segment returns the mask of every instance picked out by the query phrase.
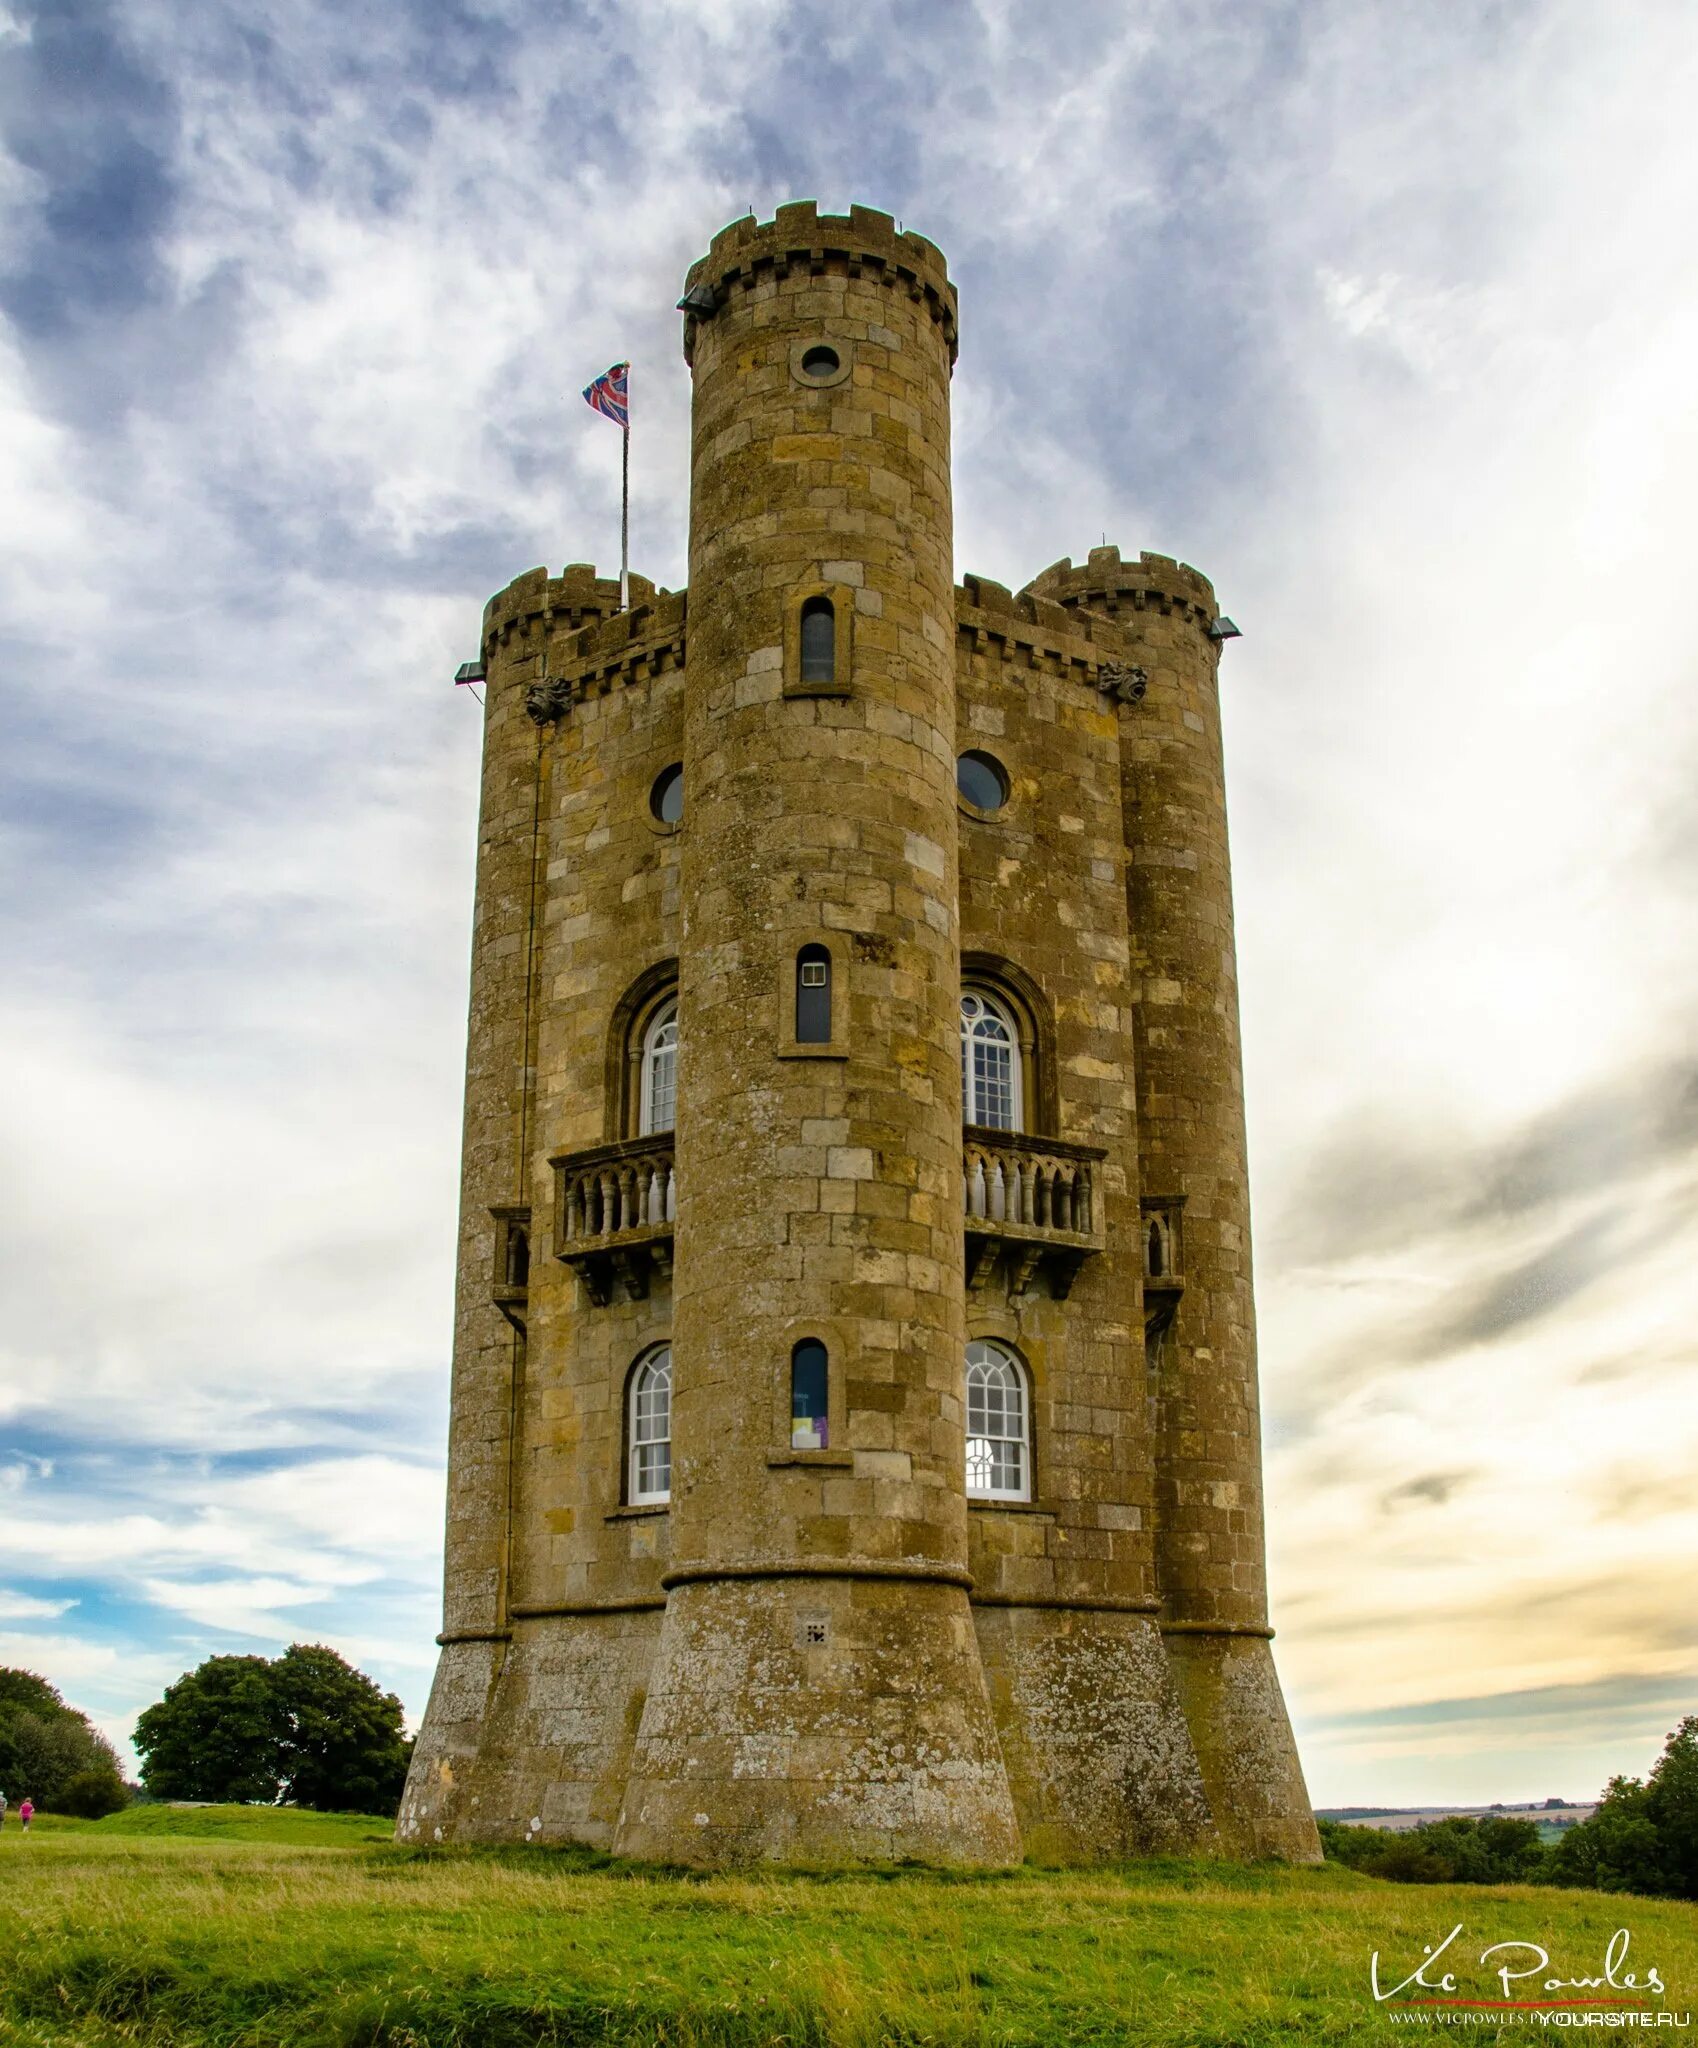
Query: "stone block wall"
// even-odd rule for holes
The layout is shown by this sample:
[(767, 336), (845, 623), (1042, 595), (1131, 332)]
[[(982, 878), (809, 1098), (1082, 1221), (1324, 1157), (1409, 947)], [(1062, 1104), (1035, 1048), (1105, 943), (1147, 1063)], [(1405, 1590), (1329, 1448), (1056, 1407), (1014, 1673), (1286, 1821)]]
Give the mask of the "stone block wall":
[[(835, 219), (803, 205), (729, 227), (693, 272), (684, 341), (695, 384), (689, 600), (633, 578), (630, 610), (590, 568), (522, 577), (488, 607), (485, 774), (474, 951), (443, 1658), (400, 1820), (411, 1839), (582, 1840), (668, 1861), (1085, 1860), (1162, 1850), (1318, 1853), (1267, 1642), (1241, 1092), (1210, 586), (1163, 557), (1058, 564), (1018, 596), (979, 577), (953, 585), (948, 425), (956, 298), (936, 249), (865, 208)], [(994, 992), (1020, 1021), (1027, 1112), (1017, 1141), (985, 1133), (998, 1191), (975, 1211), (962, 1125), (958, 1001), (964, 984)], [(996, 1339), (1024, 1365), (1032, 1405), (1030, 1499), (966, 1497), (964, 1345)], [(632, 1366), (662, 1344), (673, 1356), (672, 1491), (663, 1505), (628, 1498), (627, 1389)], [(631, 1033), (675, 976), (681, 1044), (676, 1134), (633, 1137)], [(789, 1357), (803, 1338), (825, 1344), (831, 1377), (828, 1444), (799, 1450), (789, 1440)], [(1003, 1213), (1002, 1160), (1015, 1190), (1038, 1168), (1078, 1177), (1078, 1212)], [(798, 954), (830, 962), (828, 1035), (798, 1031)], [(986, 809), (957, 796), (956, 756), (991, 755), (1008, 799)], [(682, 819), (655, 816), (656, 777), (683, 765)], [(529, 1228), (529, 1276), (495, 1270), (499, 1246)], [(1183, 1268), (1148, 1271), (1152, 1215)], [(823, 667), (806, 618), (826, 603), (835, 633)]]

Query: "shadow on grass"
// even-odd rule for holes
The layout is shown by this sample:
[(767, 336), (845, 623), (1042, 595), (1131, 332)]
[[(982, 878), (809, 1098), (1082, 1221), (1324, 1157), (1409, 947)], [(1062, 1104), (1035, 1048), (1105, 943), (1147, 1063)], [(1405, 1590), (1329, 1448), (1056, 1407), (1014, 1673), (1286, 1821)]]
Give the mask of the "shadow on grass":
[(532, 1875), (602, 1875), (627, 1882), (709, 1884), (734, 1879), (742, 1883), (810, 1886), (923, 1884), (929, 1887), (971, 1890), (999, 1889), (1026, 1881), (1154, 1885), (1180, 1892), (1223, 1889), (1239, 1893), (1288, 1891), (1295, 1876), (1342, 1889), (1357, 1889), (1379, 1883), (1336, 1863), (1297, 1867), (1277, 1861), (1246, 1864), (1217, 1859), (1148, 1858), (1087, 1865), (1032, 1863), (989, 1869), (950, 1867), (911, 1859), (848, 1866), (750, 1863), (715, 1868), (624, 1859), (582, 1844), (395, 1844), (365, 1848), (362, 1859), (372, 1877), (399, 1876), (410, 1870), (467, 1864), (511, 1868)]

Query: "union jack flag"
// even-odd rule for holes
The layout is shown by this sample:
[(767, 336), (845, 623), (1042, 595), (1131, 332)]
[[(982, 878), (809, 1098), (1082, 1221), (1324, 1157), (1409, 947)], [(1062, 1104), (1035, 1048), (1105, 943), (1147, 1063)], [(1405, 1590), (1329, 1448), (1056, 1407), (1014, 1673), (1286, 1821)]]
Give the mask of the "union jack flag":
[(583, 396), (590, 407), (623, 428), (629, 428), (628, 386), (629, 362), (621, 362), (612, 366), (601, 376), (583, 390)]

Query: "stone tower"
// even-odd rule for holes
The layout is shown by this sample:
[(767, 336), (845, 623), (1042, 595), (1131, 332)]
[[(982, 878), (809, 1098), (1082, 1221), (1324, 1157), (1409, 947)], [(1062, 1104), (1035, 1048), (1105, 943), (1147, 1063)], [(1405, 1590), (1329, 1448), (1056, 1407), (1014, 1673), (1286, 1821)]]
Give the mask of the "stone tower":
[(1243, 1126), (1212, 589), (1189, 567), (1106, 548), (1048, 570), (1021, 594), (953, 573), (948, 424), (957, 299), (936, 248), (864, 208), (835, 219), (798, 204), (724, 230), (686, 281), (684, 344), (694, 386), (689, 599), (633, 578), (629, 610), (590, 568), (522, 576), (486, 609), (487, 710), (474, 943), (442, 1658), (401, 1812), (406, 1839), (579, 1840), (665, 1861), (893, 1859), (985, 1864), (1190, 1850), (1314, 1859), (1319, 1849), (1268, 1645)]

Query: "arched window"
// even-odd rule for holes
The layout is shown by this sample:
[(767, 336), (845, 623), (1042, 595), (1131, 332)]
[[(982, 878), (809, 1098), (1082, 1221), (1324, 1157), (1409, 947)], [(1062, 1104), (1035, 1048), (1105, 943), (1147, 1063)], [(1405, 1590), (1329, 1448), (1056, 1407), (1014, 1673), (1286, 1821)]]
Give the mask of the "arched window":
[(962, 1062), (963, 1120), (966, 1124), (1016, 1132), (1023, 1127), (1023, 1107), (1018, 1034), (1011, 1014), (1003, 1003), (981, 988), (966, 988), (960, 998)]
[(829, 1364), (826, 1346), (817, 1339), (804, 1339), (793, 1348), (791, 1374), (791, 1447), (797, 1450), (823, 1450), (828, 1448), (828, 1390)]
[(1146, 1248), (1146, 1277), (1159, 1279), (1165, 1277), (1168, 1271), (1167, 1235), (1160, 1217), (1151, 1216), (1148, 1221)]
[(972, 1498), (1026, 1501), (1031, 1498), (1031, 1471), (1029, 1405), (1025, 1370), (1009, 1348), (990, 1340), (975, 1340), (967, 1345), (966, 1389), (967, 1405), (966, 1492)]
[(627, 1501), (630, 1505), (656, 1504), (670, 1500), (672, 1363), (670, 1347), (661, 1347), (642, 1360), (630, 1376), (627, 1419), (628, 1460)]
[(823, 945), (811, 944), (802, 948), (797, 957), (796, 984), (795, 1035), (798, 1044), (827, 1044), (831, 1039), (832, 976), (830, 951)]
[(676, 998), (661, 1003), (650, 1019), (642, 1041), (638, 1135), (671, 1131), (675, 1124), (678, 1033)]
[(836, 630), (834, 605), (828, 597), (814, 596), (804, 601), (800, 616), (800, 678), (802, 682), (829, 683), (836, 679)]

